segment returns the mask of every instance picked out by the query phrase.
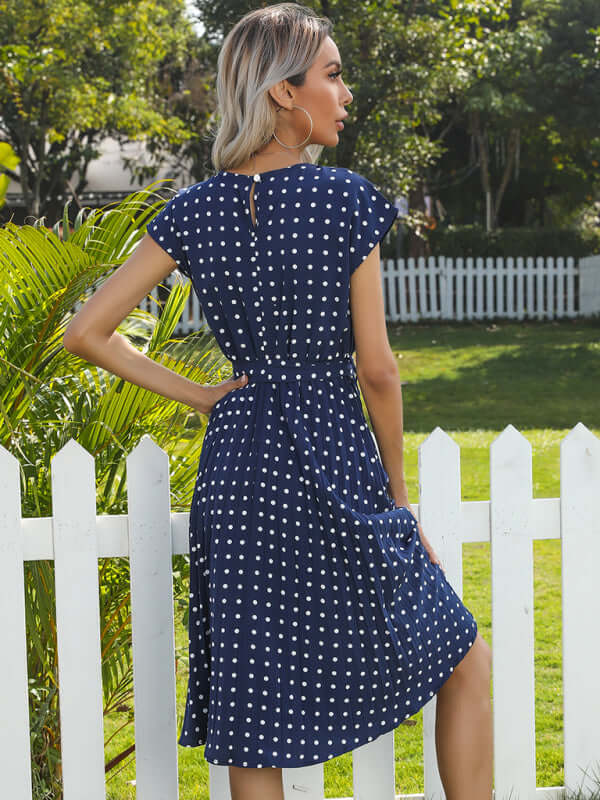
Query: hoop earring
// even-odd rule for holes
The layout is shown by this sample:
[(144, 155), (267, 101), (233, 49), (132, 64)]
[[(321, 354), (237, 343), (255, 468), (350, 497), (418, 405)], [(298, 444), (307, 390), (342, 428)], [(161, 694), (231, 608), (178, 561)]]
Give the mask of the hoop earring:
[[(282, 142), (277, 136), (275, 132), (272, 134), (278, 143), (282, 146), (287, 149), (295, 149), (304, 145), (310, 138), (313, 128), (313, 121), (311, 116), (308, 111), (304, 108), (297, 105), (293, 105), (292, 108), (298, 108), (306, 113), (310, 121), (310, 129), (308, 135), (304, 141), (299, 144), (295, 145), (287, 145)], [(278, 113), (283, 107), (279, 107), (276, 112)]]

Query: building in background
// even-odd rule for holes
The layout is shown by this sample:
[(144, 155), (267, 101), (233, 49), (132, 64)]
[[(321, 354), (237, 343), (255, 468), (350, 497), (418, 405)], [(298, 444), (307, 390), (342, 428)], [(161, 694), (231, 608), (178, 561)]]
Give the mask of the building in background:
[[(184, 176), (175, 183), (164, 183), (165, 187), (179, 188), (194, 182), (190, 172), (178, 162), (176, 170), (167, 165), (158, 170), (154, 177), (142, 182), (133, 178), (129, 170), (123, 166), (122, 155), (139, 163), (149, 165), (151, 161), (143, 141), (133, 141), (122, 144), (112, 137), (107, 137), (100, 146), (101, 155), (89, 164), (87, 171), (87, 187), (77, 197), (76, 207), (101, 207), (109, 203), (121, 200), (133, 192), (146, 187), (155, 180), (169, 178), (176, 172)], [(6, 194), (6, 203), (2, 210), (2, 216), (4, 220), (12, 218), (14, 222), (21, 224), (24, 220), (24, 201), (19, 183), (11, 179)], [(77, 185), (80, 176), (75, 171), (72, 182), (73, 186)], [(63, 204), (69, 197), (58, 197)]]

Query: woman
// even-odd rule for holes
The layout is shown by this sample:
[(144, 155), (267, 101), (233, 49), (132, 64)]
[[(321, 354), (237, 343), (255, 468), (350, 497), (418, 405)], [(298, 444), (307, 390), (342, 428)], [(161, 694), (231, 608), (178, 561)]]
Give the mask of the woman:
[[(379, 243), (396, 217), (396, 210), (369, 181), (351, 170), (317, 165), (323, 146), (336, 147), (352, 95), (341, 78), (342, 68), (330, 21), (293, 2), (253, 10), (239, 21), (225, 39), (218, 61), (218, 101), (221, 118), (212, 153), (216, 174), (177, 193), (149, 225), (137, 249), (80, 310), (65, 335), (64, 347), (130, 381), (209, 414), (190, 514), (190, 669), (186, 706), (179, 744), (189, 747), (204, 745), (207, 761), (228, 766), (233, 800), (282, 800), (282, 768), (319, 763), (349, 751), (396, 727), (437, 694), (436, 746), (447, 800), (491, 798), (492, 722), (490, 704), (490, 648), (478, 632), (476, 622), (451, 587), (410, 506), (403, 469), (401, 386), (386, 331), (380, 276)], [(114, 331), (125, 316), (175, 267), (190, 277), (216, 341), (233, 364), (234, 377), (215, 386), (201, 386), (148, 359)], [(372, 419), (383, 464), (363, 415), (357, 377)]]

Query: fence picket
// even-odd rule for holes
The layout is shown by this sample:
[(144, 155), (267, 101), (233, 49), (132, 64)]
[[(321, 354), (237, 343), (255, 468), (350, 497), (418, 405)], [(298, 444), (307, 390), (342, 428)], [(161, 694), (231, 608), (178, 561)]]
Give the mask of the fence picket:
[(0, 727), (0, 752), (2, 760), (2, 771), (3, 793), (8, 798), (21, 798), (31, 800), (32, 784), (30, 742), (30, 725), (28, 701), (28, 682), (24, 585), (23, 542), (21, 526), (21, 500), (18, 460), (7, 450), (0, 445), (0, 586), (0, 630), (2, 634), (2, 665), (3, 675), (0, 681), (0, 706), (4, 723)]
[(304, 767), (288, 768), (284, 768), (282, 772), (285, 800), (324, 800), (324, 765), (321, 763)]
[(482, 296), (481, 317), (491, 318), (493, 315), (494, 271), (493, 273), (494, 259), (488, 256), (485, 260), (485, 267), (482, 271)]
[[(458, 595), (462, 597), (462, 535), (460, 469), (460, 449), (450, 436), (437, 426), (418, 448), (419, 498), (417, 517), (423, 530), (439, 557), (446, 575)], [(436, 800), (445, 797), (438, 768), (435, 741), (435, 725), (437, 698), (435, 694), (423, 708), (424, 787), (427, 800)]]
[(400, 271), (399, 289), (399, 296), (400, 320), (407, 320), (409, 315), (408, 303), (408, 299), (410, 296), (410, 292), (406, 290), (407, 282), (406, 273), (408, 266), (408, 262), (403, 261), (403, 265)]
[(57, 640), (62, 770), (64, 800), (105, 800), (103, 705), (101, 665), (95, 473), (93, 456), (71, 438), (51, 459), (51, 471)]
[(534, 290), (535, 266), (533, 257), (528, 257), (525, 259), (526, 269), (526, 312), (529, 318), (533, 318), (536, 313)]
[[(462, 257), (458, 257), (455, 261), (452, 259), (446, 259), (446, 263), (454, 263), (456, 280), (456, 289), (454, 309), (450, 306), (450, 318), (455, 317), (453, 318), (461, 322), (464, 318), (466, 313), (465, 308), (465, 302), (464, 289), (465, 275), (464, 266)], [(453, 310), (455, 314), (451, 314)]]
[(484, 309), (484, 278), (485, 272), (483, 259), (480, 257), (474, 259), (475, 271), (475, 308), (474, 317), (477, 319), (481, 319), (485, 316)]
[(352, 754), (353, 760), (353, 800), (371, 800), (375, 798), (379, 800), (395, 800), (395, 780), (394, 731), (388, 731), (375, 739), (355, 749)]
[(600, 616), (600, 600), (597, 578), (600, 561), (600, 441), (580, 421), (561, 442), (560, 451), (562, 578), (564, 751), (565, 785), (572, 789), (580, 787), (587, 792), (597, 791), (597, 782), (587, 769), (593, 765), (598, 778), (598, 759), (600, 752), (600, 692), (598, 688), (598, 665), (600, 661), (600, 644), (597, 633)]
[(397, 303), (397, 281), (395, 280), (394, 269), (395, 263), (393, 259), (387, 259), (382, 261), (382, 280), (385, 304), (392, 319), (396, 319), (401, 315), (398, 310)]
[(411, 321), (417, 321), (420, 317), (420, 306), (417, 305), (416, 278), (416, 267), (414, 258), (408, 258), (408, 285), (409, 289), (408, 293), (408, 297), (410, 301), (410, 312), (408, 318)]
[(539, 256), (536, 259), (536, 268), (534, 273), (536, 282), (536, 315), (538, 319), (542, 319), (547, 316), (547, 310), (544, 303), (544, 290), (547, 283), (547, 272), (545, 266), (545, 261), (543, 257)]
[(506, 315), (510, 318), (515, 318), (518, 314), (515, 301), (515, 282), (517, 279), (517, 275), (515, 263), (515, 259), (512, 257), (508, 257), (506, 265)]
[(579, 295), (581, 299), (581, 304), (584, 314), (590, 314), (597, 313), (600, 303), (600, 266), (598, 262), (600, 261), (600, 256), (593, 256), (581, 260), (579, 273), (580, 285)]
[(472, 319), (476, 317), (475, 296), (475, 284), (476, 266), (473, 257), (468, 256), (466, 260), (467, 270), (467, 309), (466, 313), (468, 319)]
[(176, 716), (174, 626), (172, 569), (172, 543), (170, 518), (169, 467), (168, 455), (145, 434), (126, 459), (129, 532), (132, 631), (136, 757), (136, 793), (145, 800), (178, 800), (178, 773)]
[(492, 573), (493, 680), (495, 753), (494, 758), (494, 782), (496, 797), (513, 797), (522, 800), (534, 800), (536, 793), (534, 661), (532, 514), (532, 457), (530, 441), (509, 424), (492, 443), (490, 449), (490, 526)]
[(556, 315), (555, 302), (554, 298), (555, 294), (555, 283), (556, 271), (553, 257), (549, 257), (546, 261), (547, 276), (546, 297), (546, 309), (548, 318), (554, 319)]
[(561, 316), (566, 313), (565, 292), (565, 279), (566, 271), (565, 260), (563, 256), (556, 258), (556, 315)]
[(425, 273), (425, 283), (427, 287), (425, 297), (425, 301), (428, 312), (428, 317), (434, 319), (438, 319), (443, 316), (446, 306), (447, 283), (451, 281), (451, 277), (447, 276), (446, 270), (442, 266), (444, 259), (439, 259), (429, 256), (425, 261), (426, 266)]
[(517, 319), (523, 319), (525, 316), (525, 278), (527, 274), (527, 269), (524, 260), (522, 256), (517, 256)]
[(505, 294), (504, 285), (504, 278), (505, 272), (504, 261), (501, 257), (496, 257), (494, 271), (496, 279), (496, 292), (495, 301), (492, 296), (492, 304), (494, 311), (494, 317), (502, 317), (506, 316), (504, 298)]
[[(567, 273), (567, 315), (572, 317), (576, 316), (574, 305), (576, 295), (574, 286), (575, 282), (575, 276), (574, 259), (568, 256), (567, 261), (568, 272)], [(589, 311), (584, 310), (582, 306), (582, 295), (581, 284), (579, 284), (578, 299), (579, 297), (579, 309), (581, 314), (593, 313), (597, 313), (600, 303), (600, 296), (598, 299), (598, 304), (594, 305), (593, 302)], [(600, 257), (596, 257), (595, 268), (596, 272), (600, 272)]]
[(418, 285), (418, 309), (421, 317), (428, 318), (431, 316), (428, 307), (427, 299), (428, 297), (428, 292), (426, 284), (427, 270), (425, 258), (421, 256), (418, 259), (417, 269)]

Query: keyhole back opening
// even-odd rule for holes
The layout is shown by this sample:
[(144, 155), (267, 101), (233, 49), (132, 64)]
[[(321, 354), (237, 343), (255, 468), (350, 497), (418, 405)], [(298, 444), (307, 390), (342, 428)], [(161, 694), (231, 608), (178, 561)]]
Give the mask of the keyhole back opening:
[(250, 212), (251, 220), (253, 228), (257, 228), (254, 200), (254, 192), (255, 184), (254, 181), (251, 185), (249, 194), (250, 208)]

